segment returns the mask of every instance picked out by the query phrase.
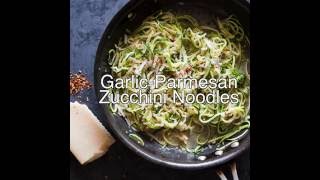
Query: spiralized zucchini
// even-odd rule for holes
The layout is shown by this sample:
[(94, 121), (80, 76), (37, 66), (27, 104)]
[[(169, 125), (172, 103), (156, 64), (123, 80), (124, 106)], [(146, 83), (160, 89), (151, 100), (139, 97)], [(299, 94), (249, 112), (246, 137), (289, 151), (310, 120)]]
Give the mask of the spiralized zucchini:
[[(165, 84), (157, 90), (169, 94), (167, 104), (116, 104), (110, 105), (112, 111), (124, 117), (131, 126), (138, 131), (144, 132), (163, 145), (176, 146), (195, 153), (204, 146), (210, 144), (220, 144), (226, 141), (236, 139), (238, 135), (250, 127), (249, 117), (249, 74), (247, 70), (249, 41), (237, 19), (232, 15), (225, 19), (215, 19), (216, 28), (199, 25), (197, 20), (188, 15), (177, 15), (170, 12), (158, 12), (144, 20), (140, 27), (131, 34), (127, 34), (109, 52), (109, 57), (108, 61), (111, 66), (113, 78), (130, 78), (133, 74), (149, 80), (154, 79), (156, 74), (161, 74), (167, 77), (200, 79), (201, 78), (236, 78), (238, 82), (238, 88), (224, 89), (224, 93), (232, 94), (237, 93), (240, 99), (238, 104), (190, 104), (172, 103), (172, 89), (168, 89)], [(206, 89), (188, 88), (190, 89), (175, 89), (180, 92), (207, 93)], [(137, 89), (128, 88), (126, 89), (113, 89), (113, 93), (135, 93)], [(152, 87), (145, 92), (152, 92), (156, 90)]]

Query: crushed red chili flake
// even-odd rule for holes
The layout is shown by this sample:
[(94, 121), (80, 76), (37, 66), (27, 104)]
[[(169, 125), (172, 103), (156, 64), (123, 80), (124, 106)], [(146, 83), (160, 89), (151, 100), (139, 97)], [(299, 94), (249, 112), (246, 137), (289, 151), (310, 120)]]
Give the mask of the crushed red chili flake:
[(70, 94), (73, 95), (74, 95), (85, 89), (91, 88), (92, 86), (92, 84), (88, 81), (83, 73), (80, 72), (76, 74), (70, 74)]

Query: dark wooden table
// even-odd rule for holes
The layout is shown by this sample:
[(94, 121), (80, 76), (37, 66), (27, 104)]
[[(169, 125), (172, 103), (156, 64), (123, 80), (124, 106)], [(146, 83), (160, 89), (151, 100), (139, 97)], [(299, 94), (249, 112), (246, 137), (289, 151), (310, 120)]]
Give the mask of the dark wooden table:
[[(186, 180), (203, 179), (217, 180), (220, 179), (215, 172), (216, 168), (211, 168), (203, 170), (191, 171), (176, 170), (159, 166), (149, 162), (141, 158), (124, 146), (121, 142), (117, 141), (112, 147), (106, 155), (90, 164), (82, 167), (70, 152), (70, 180), (107, 180), (130, 179), (145, 180), (149, 179), (156, 180), (173, 180), (182, 179)], [(70, 72), (74, 73), (80, 71), (87, 74), (89, 81), (93, 82), (93, 74), (95, 55), (100, 38), (105, 28), (113, 16), (129, 0), (71, 0), (70, 4), (71, 17), (70, 21), (71, 25), (70, 32)], [(70, 97), (71, 101), (79, 101), (86, 104), (102, 122), (106, 126), (106, 119), (99, 110), (98, 103), (92, 88), (75, 97)], [(250, 152), (248, 151), (236, 159), (238, 172), (240, 180), (246, 180), (250, 179)], [(226, 165), (221, 167), (229, 179), (232, 179), (229, 167)]]

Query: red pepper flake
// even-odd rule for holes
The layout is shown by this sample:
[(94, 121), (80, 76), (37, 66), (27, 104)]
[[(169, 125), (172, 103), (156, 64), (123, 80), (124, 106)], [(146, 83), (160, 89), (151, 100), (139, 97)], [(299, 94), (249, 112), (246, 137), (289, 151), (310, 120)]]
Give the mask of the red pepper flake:
[(92, 87), (92, 84), (87, 80), (85, 76), (82, 72), (78, 72), (77, 74), (70, 74), (70, 94), (73, 95), (74, 95), (85, 89), (88, 89)]

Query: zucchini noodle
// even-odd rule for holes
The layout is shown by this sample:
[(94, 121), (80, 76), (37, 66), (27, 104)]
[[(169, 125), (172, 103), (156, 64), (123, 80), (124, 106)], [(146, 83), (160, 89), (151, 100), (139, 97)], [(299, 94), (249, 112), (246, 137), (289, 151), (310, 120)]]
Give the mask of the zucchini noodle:
[[(225, 19), (213, 19), (218, 27), (211, 27), (200, 25), (196, 19), (188, 15), (178, 15), (171, 12), (164, 12), (160, 11), (145, 19), (139, 28), (131, 33), (127, 33), (108, 53), (108, 62), (111, 66), (111, 73), (114, 78), (129, 78), (133, 75), (137, 75), (141, 78), (154, 79), (157, 74), (172, 78), (192, 78), (196, 79), (225, 78), (236, 78), (238, 87), (220, 90), (225, 93), (238, 95), (240, 101), (236, 104), (210, 104), (206, 103), (200, 104), (192, 104), (174, 103), (172, 99), (173, 89), (169, 89), (164, 82), (158, 89), (150, 87), (144, 91), (150, 93), (163, 92), (168, 94), (168, 101), (164, 104), (116, 104), (110, 105), (111, 111), (124, 117), (131, 127), (143, 132), (164, 146), (176, 146), (191, 152), (195, 152), (209, 144), (215, 144), (219, 145), (233, 141), (247, 132), (250, 126), (249, 94), (250, 80), (247, 68), (249, 46), (249, 40), (236, 17), (232, 15)], [(179, 92), (207, 93), (209, 89), (199, 89), (191, 87), (183, 89), (174, 89)], [(134, 88), (120, 89), (113, 88), (111, 93), (125, 93), (130, 94), (139, 90)], [(136, 135), (129, 135), (142, 144), (143, 140)]]

